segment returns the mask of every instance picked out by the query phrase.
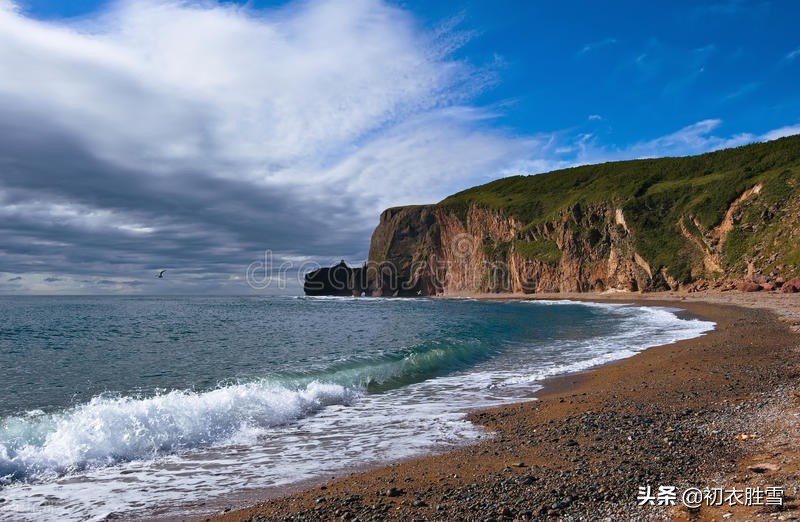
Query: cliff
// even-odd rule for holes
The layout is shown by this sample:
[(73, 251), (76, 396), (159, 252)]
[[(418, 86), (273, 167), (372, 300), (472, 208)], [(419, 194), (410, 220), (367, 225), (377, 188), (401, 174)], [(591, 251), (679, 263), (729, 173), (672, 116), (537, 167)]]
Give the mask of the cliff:
[(800, 135), (692, 157), (626, 161), (579, 167), (545, 174), (505, 178), (452, 195), (438, 204), (392, 208), (383, 212), (371, 240), (368, 268), (369, 292), (373, 295), (425, 295), (482, 292), (578, 292), (610, 290), (653, 291), (673, 289), (728, 288), (745, 280), (769, 290), (800, 274)]
[(357, 268), (351, 268), (342, 260), (339, 264), (331, 267), (324, 267), (305, 274), (304, 279), (304, 294), (314, 296), (361, 296), (367, 289), (367, 285), (365, 267)]

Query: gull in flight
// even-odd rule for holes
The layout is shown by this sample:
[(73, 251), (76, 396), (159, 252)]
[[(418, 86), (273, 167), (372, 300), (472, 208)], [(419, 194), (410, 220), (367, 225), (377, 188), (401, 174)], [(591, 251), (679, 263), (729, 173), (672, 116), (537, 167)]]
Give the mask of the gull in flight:
[(166, 271), (167, 270), (161, 270), (157, 276), (155, 277), (159, 278), (163, 278), (163, 276)]

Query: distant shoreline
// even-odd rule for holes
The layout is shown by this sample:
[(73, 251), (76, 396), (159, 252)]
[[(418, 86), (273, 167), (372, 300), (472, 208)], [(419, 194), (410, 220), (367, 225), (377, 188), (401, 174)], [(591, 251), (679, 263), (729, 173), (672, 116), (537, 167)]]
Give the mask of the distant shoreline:
[[(439, 455), (426, 456), (333, 480), (245, 509), (226, 513), (214, 520), (248, 520), (258, 515), (270, 520), (304, 514), (307, 519), (356, 518), (441, 520), (480, 517), (540, 518), (566, 516), (668, 517), (688, 521), (688, 513), (683, 507), (636, 507), (638, 485), (708, 486), (713, 482), (727, 485), (790, 484), (798, 471), (800, 442), (785, 435), (798, 432), (800, 405), (793, 394), (800, 383), (797, 348), (800, 337), (789, 329), (800, 326), (800, 299), (789, 294), (704, 293), (476, 295), (452, 296), (499, 300), (558, 299), (675, 307), (717, 323), (717, 329), (701, 337), (646, 350), (637, 355), (580, 373), (548, 378), (535, 400), (471, 414), (469, 419), (497, 433), (493, 439)], [(764, 507), (701, 507), (697, 520), (710, 520), (731, 512), (748, 518)], [(747, 466), (766, 457), (781, 469), (763, 474), (748, 473)], [(788, 500), (790, 512), (797, 514), (797, 505)], [(746, 442), (736, 437), (747, 433)], [(785, 425), (794, 422), (794, 432)]]

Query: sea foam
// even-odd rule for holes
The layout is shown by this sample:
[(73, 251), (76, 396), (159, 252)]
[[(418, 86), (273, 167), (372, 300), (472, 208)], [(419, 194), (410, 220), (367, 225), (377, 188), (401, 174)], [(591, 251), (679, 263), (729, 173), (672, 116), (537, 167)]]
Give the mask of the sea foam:
[(41, 479), (90, 467), (98, 467), (136, 459), (148, 459), (188, 449), (224, 443), (244, 432), (259, 434), (264, 429), (302, 418), (332, 404), (348, 404), (360, 393), (340, 385), (313, 382), (301, 389), (293, 390), (264, 381), (222, 387), (207, 392), (175, 391), (147, 398), (117, 397), (95, 397), (89, 402), (59, 413), (32, 412), (27, 415), (8, 417), (0, 421), (0, 476), (5, 481), (24, 479)]

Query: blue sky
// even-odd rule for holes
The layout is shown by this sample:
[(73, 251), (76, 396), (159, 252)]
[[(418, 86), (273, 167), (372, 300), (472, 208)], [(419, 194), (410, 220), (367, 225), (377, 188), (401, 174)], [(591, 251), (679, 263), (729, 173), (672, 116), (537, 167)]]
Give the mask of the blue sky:
[[(300, 2), (50, 1), (0, 0), (0, 166), (0, 293), (235, 293), (252, 291), (242, 278), (247, 266), (270, 253), (275, 264), (301, 270), (344, 257), (354, 263), (363, 260), (380, 210), (393, 205), (434, 202), (468, 186), (513, 174), (533, 174), (573, 165), (642, 157), (692, 154), (800, 133), (800, 38), (796, 29), (800, 4), (791, 1), (637, 2), (452, 2), (356, 0), (307, 0)], [(152, 281), (151, 271), (168, 268), (169, 281)]]
[[(484, 32), (463, 49), (480, 60), (489, 60), (496, 52), (507, 65), (500, 71), (501, 83), (481, 101), (514, 100), (507, 124), (533, 132), (574, 129), (594, 134), (599, 142), (622, 148), (627, 144), (664, 135), (701, 120), (722, 119), (718, 132), (730, 135), (743, 132), (760, 133), (800, 120), (800, 91), (797, 87), (800, 61), (789, 57), (800, 47), (800, 38), (792, 27), (800, 12), (800, 5), (795, 2), (643, 2), (500, 2), (498, 8), (490, 3), (477, 3), (465, 9), (464, 26), (473, 24)], [(601, 117), (586, 122), (593, 115)]]

